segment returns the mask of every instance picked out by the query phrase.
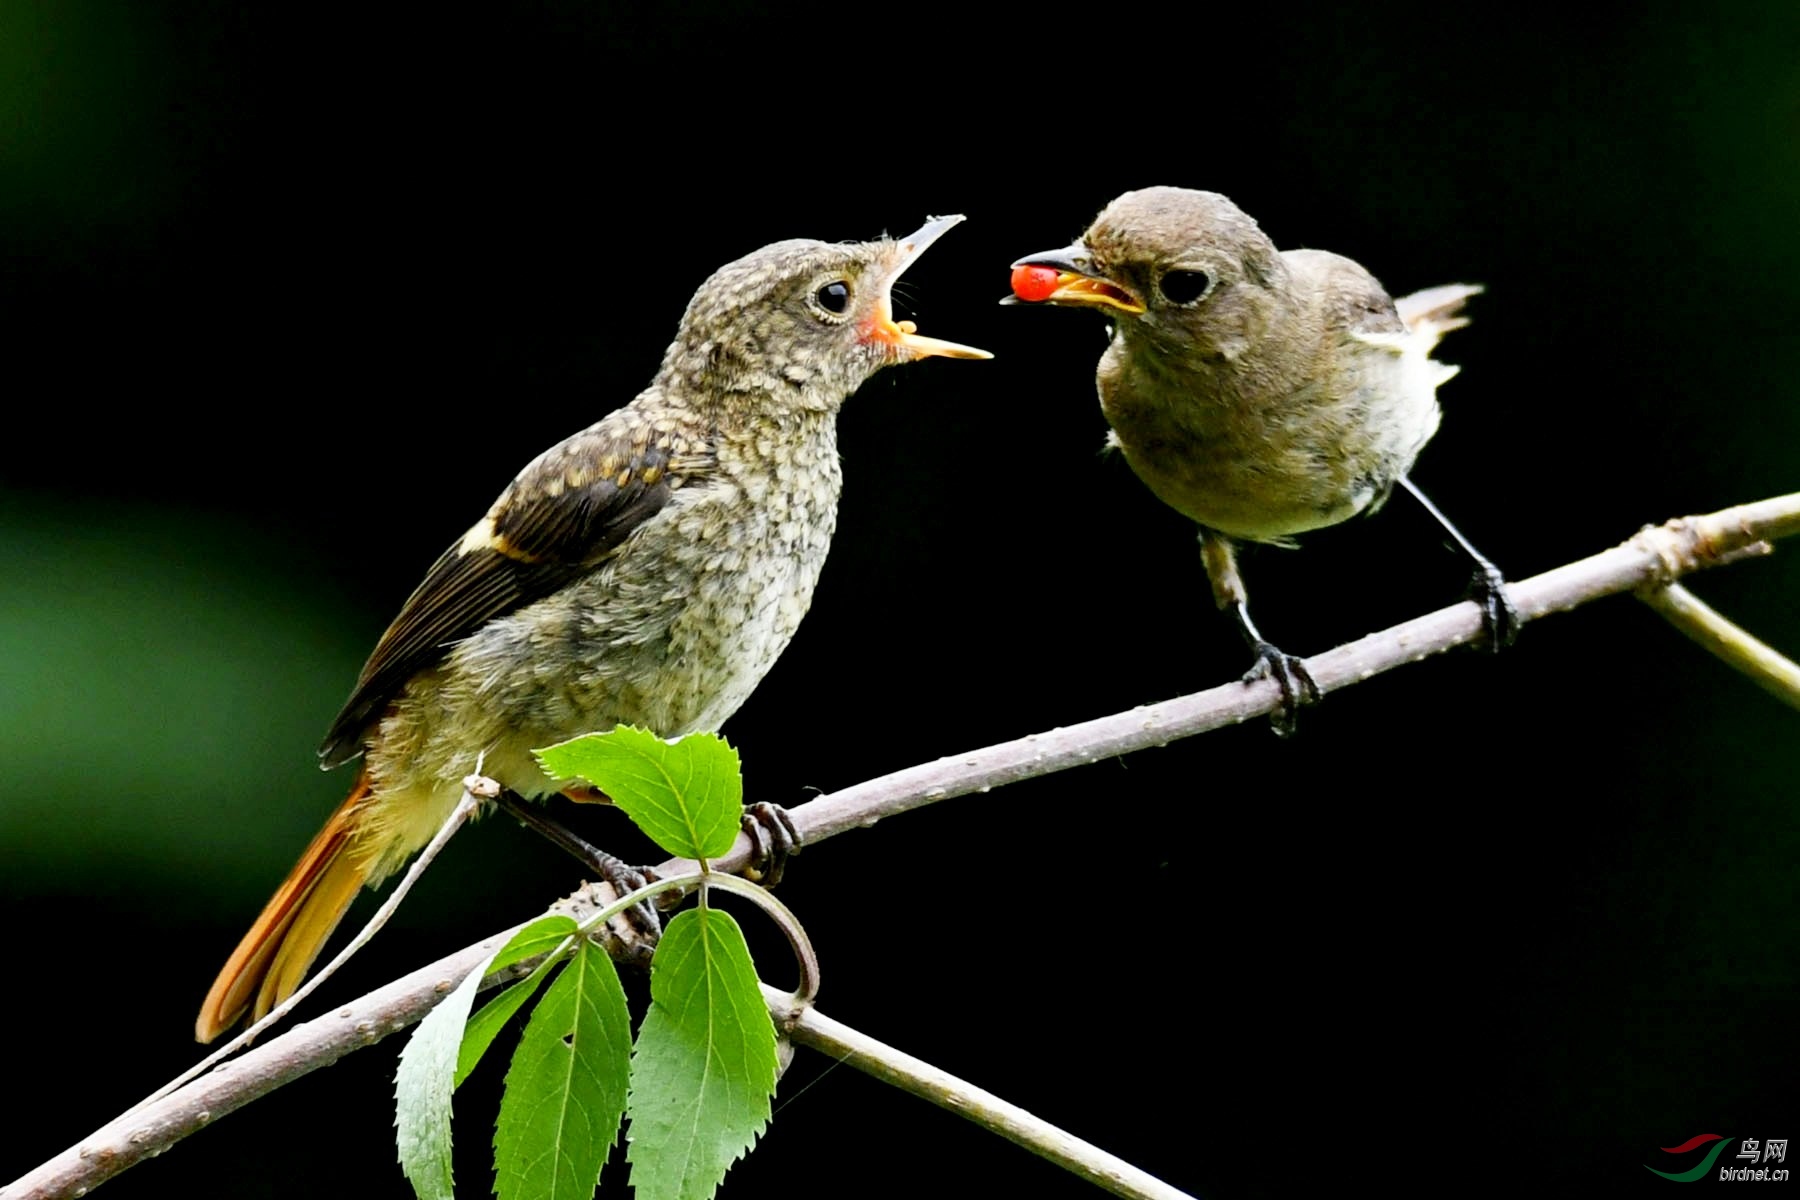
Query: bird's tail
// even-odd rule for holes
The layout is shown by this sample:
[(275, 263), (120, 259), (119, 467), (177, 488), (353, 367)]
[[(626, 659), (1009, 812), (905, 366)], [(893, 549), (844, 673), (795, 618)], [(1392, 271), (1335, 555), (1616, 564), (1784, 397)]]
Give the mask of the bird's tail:
[(365, 771), (348, 797), (325, 824), (230, 957), (208, 993), (194, 1028), (198, 1042), (211, 1042), (253, 1006), (253, 1019), (259, 1019), (294, 991), (369, 876), (372, 863), (366, 855), (348, 853), (355, 830), (356, 811), (370, 791), (369, 777)]
[(1425, 289), (1394, 300), (1398, 315), (1411, 332), (1429, 337), (1426, 353), (1447, 333), (1468, 324), (1468, 318), (1462, 315), (1462, 308), (1467, 299), (1483, 291), (1482, 285), (1452, 284)]

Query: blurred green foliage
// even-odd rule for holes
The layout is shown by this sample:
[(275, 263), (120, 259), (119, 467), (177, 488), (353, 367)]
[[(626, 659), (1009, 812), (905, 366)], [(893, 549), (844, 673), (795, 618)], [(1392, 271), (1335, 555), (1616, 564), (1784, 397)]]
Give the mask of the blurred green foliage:
[(0, 806), (0, 868), (15, 886), (49, 885), (123, 866), (149, 879), (206, 889), (235, 887), (250, 876), (267, 885), (273, 862), (287, 863), (348, 785), (348, 771), (312, 780), (297, 770), (360, 664), (343, 629), (346, 612), (318, 588), (273, 567), (253, 528), (217, 518), (139, 509), (52, 508), (13, 501), (0, 511), (0, 625), (0, 757), (7, 763), (8, 794)]
[(36, 219), (84, 242), (92, 231), (85, 226), (141, 223), (165, 214), (178, 200), (184, 183), (170, 135), (171, 96), (164, 22), (142, 7), (83, 0), (8, 0), (0, 6), (0, 216), (12, 222)]

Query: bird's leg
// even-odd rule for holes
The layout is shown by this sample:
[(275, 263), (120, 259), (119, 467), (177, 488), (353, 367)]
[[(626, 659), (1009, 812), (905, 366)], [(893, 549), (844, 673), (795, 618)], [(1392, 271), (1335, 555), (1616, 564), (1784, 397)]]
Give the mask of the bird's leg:
[(783, 878), (788, 859), (800, 852), (803, 842), (790, 813), (781, 806), (765, 802), (747, 805), (742, 821), (742, 827), (752, 844), (752, 854), (742, 873), (747, 878), (769, 888), (777, 886)]
[(1280, 689), (1283, 703), (1271, 716), (1272, 727), (1278, 736), (1289, 736), (1295, 731), (1298, 707), (1319, 701), (1321, 693), (1302, 659), (1285, 653), (1262, 637), (1248, 614), (1247, 593), (1237, 568), (1234, 545), (1227, 537), (1203, 527), (1200, 537), (1203, 561), (1218, 607), (1229, 612), (1257, 660), (1243, 678), (1246, 684), (1273, 677)]
[[(791, 816), (780, 806), (763, 802), (747, 806), (741, 824), (752, 845), (751, 855), (742, 872), (745, 878), (771, 888), (781, 882), (789, 858), (799, 853), (802, 841)], [(603, 791), (588, 784), (572, 784), (562, 789), (562, 795), (577, 803), (610, 805), (613, 801)]]
[[(496, 806), (594, 871), (622, 897), (654, 881), (655, 873), (647, 869), (634, 867), (593, 845), (557, 821), (539, 806), (529, 802), (510, 789), (502, 788), (495, 802)], [(639, 903), (633, 911), (637, 916), (636, 923), (648, 946), (652, 948), (660, 937), (661, 923), (653, 904)], [(664, 893), (673, 899), (680, 893)]]
[(1505, 580), (1499, 569), (1477, 550), (1409, 478), (1402, 476), (1398, 482), (1449, 535), (1464, 555), (1473, 562), (1475, 569), (1468, 596), (1480, 607), (1489, 649), (1496, 653), (1516, 640), (1522, 624), (1518, 611), (1505, 590)]

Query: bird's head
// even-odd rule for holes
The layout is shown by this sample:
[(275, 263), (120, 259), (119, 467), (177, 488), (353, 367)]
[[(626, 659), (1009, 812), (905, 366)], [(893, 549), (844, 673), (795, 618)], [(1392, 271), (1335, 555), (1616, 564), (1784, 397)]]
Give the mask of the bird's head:
[(1014, 295), (1007, 302), (1032, 301), (1097, 309), (1117, 318), (1121, 333), (1129, 340), (1143, 339), (1207, 359), (1236, 357), (1255, 338), (1285, 282), (1287, 268), (1273, 244), (1249, 216), (1221, 194), (1182, 188), (1155, 187), (1122, 194), (1108, 205), (1076, 243), (1061, 249), (1027, 256), (1014, 263)]
[(740, 395), (757, 404), (833, 411), (870, 376), (883, 367), (931, 356), (984, 359), (992, 356), (983, 350), (919, 335), (913, 322), (893, 318), (891, 291), (893, 284), (930, 244), (964, 217), (936, 217), (907, 237), (841, 245), (801, 239), (773, 243), (719, 269), (694, 293), (662, 369), (689, 387), (703, 386), (723, 396)]

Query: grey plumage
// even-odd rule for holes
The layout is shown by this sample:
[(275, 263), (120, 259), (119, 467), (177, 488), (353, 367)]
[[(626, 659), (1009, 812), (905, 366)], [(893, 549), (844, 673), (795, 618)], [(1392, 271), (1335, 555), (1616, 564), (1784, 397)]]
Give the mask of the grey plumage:
[(1115, 319), (1115, 333), (1097, 368), (1097, 387), (1113, 445), (1158, 497), (1202, 526), (1203, 554), (1219, 605), (1232, 611), (1258, 658), (1250, 677), (1275, 673), (1288, 700), (1280, 729), (1296, 704), (1317, 695), (1302, 663), (1266, 642), (1251, 623), (1232, 544), (1238, 541), (1286, 543), (1295, 535), (1372, 511), (1402, 482), (1439, 423), (1436, 388), (1457, 372), (1429, 357), (1442, 334), (1463, 324), (1460, 310), (1477, 285), (1446, 285), (1394, 301), (1366, 269), (1344, 256), (1316, 250), (1279, 251), (1253, 220), (1223, 195), (1158, 186), (1121, 195), (1105, 208), (1076, 244), (1014, 263), (1059, 271), (1049, 303), (1099, 308)]

